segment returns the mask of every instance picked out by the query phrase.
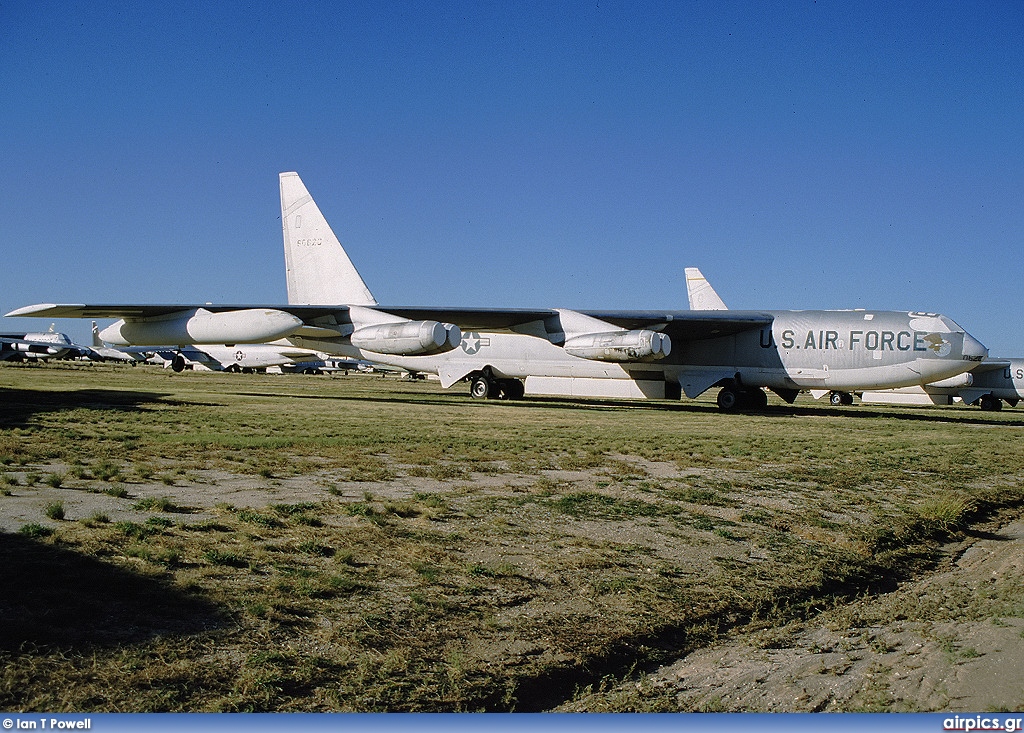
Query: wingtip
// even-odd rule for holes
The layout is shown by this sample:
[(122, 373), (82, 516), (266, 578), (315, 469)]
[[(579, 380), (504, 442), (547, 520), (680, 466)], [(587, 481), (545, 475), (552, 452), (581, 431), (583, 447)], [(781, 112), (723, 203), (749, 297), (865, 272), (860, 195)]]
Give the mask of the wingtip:
[(34, 305), (26, 306), (7, 312), (4, 317), (15, 317), (31, 315), (41, 310), (45, 309), (52, 308), (54, 304), (38, 304)]
[(59, 304), (45, 303), (21, 307), (6, 313), (4, 317), (15, 317), (34, 316), (47, 315), (47, 311), (60, 307)]

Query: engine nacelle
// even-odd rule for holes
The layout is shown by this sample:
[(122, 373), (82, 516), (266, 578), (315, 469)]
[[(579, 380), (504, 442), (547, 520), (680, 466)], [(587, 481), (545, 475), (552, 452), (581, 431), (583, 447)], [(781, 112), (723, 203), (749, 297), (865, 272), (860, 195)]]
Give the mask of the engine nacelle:
[(946, 388), (961, 388), (973, 386), (974, 378), (969, 371), (950, 378), (936, 382), (929, 383), (927, 387)]
[(639, 330), (589, 334), (574, 337), (565, 341), (563, 348), (566, 353), (583, 359), (612, 362), (630, 362), (660, 359), (668, 356), (671, 350), (671, 341), (667, 335), (651, 330)]
[(115, 345), (135, 345), (140, 346), (257, 343), (270, 342), (289, 335), (302, 326), (302, 320), (288, 313), (273, 309), (250, 309), (214, 313), (203, 309), (185, 311), (167, 316), (142, 320), (119, 320), (99, 333), (102, 340)]
[(461, 343), (462, 335), (458, 326), (427, 320), (429, 321), (407, 321), (377, 324), (363, 327), (356, 330), (350, 336), (351, 344), (355, 347), (380, 354), (397, 355), (425, 355), (439, 353), (451, 350)]
[(48, 356), (56, 356), (67, 351), (66, 349), (37, 343), (25, 343), (17, 342), (10, 345), (13, 350), (19, 352), (43, 355)]

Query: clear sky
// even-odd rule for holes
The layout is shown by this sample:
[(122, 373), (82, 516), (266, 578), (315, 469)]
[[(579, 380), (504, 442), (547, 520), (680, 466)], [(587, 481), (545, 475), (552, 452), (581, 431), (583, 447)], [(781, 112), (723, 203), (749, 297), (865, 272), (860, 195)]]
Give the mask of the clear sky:
[[(541, 1), (391, 2), (84, 2), (1, 0), (0, 28), (0, 313), (32, 303), (280, 303), (286, 301), (277, 173), (298, 171), (381, 304), (649, 309), (686, 307), (684, 266), (699, 266), (729, 306), (738, 309), (860, 308), (939, 311), (952, 317), (1000, 356), (1024, 356), (1024, 306), (1020, 298), (1024, 235), (1024, 5), (1018, 1), (838, 2)], [(46, 330), (40, 319), (5, 319), (0, 331)], [(77, 340), (87, 339), (88, 323), (67, 320), (56, 325)]]

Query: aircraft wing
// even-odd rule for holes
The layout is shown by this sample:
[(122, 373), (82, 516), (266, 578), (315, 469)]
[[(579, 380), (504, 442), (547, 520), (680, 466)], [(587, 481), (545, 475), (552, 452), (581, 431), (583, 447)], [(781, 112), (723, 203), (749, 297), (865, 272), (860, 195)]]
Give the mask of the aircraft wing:
[(88, 318), (111, 318), (118, 319), (155, 318), (191, 310), (202, 309), (215, 313), (254, 309), (273, 309), (293, 314), (305, 321), (347, 310), (346, 306), (266, 305), (185, 304), (164, 304), (160, 305), (142, 304), (39, 304), (19, 308), (6, 314), (6, 317)]
[[(294, 305), (166, 304), (159, 305), (141, 304), (38, 304), (17, 309), (6, 314), (7, 317), (84, 318), (142, 319), (159, 317), (192, 310), (201, 309), (214, 313), (256, 309), (270, 309), (292, 314), (311, 326), (314, 320), (330, 316), (345, 316), (349, 306)], [(412, 320), (434, 320), (453, 323), (466, 330), (500, 330), (557, 315), (557, 311), (550, 309), (532, 310), (526, 309), (446, 308), (404, 307), (374, 307), (377, 310)]]
[[(341, 324), (347, 320), (348, 306), (313, 305), (193, 304), (38, 304), (17, 309), (5, 315), (12, 317), (148, 319), (199, 309), (214, 313), (259, 309), (270, 309), (290, 314), (300, 319), (313, 330), (324, 323), (324, 318)], [(585, 315), (611, 324), (626, 330), (652, 328), (660, 330), (679, 342), (721, 337), (769, 325), (774, 321), (769, 313), (753, 311), (624, 311), (579, 311)], [(503, 331), (529, 323), (558, 317), (559, 311), (552, 309), (516, 309), (384, 306), (375, 306), (374, 310), (413, 320), (435, 320), (455, 324), (465, 331)]]
[[(686, 341), (721, 337), (769, 325), (774, 321), (769, 313), (745, 311), (588, 311), (579, 312), (627, 330), (650, 328), (659, 328), (675, 340)], [(430, 308), (375, 306), (375, 310), (383, 311), (412, 320), (434, 320), (453, 323), (465, 331), (482, 331), (509, 330), (516, 326), (559, 316), (559, 311), (552, 309), (484, 309)], [(298, 312), (291, 310), (292, 314), (302, 317)]]
[(585, 315), (611, 323), (625, 329), (655, 328), (661, 324), (665, 324), (661, 330), (675, 340), (684, 341), (699, 340), (726, 336), (752, 329), (771, 325), (774, 319), (771, 314), (757, 311), (722, 311), (582, 311)]

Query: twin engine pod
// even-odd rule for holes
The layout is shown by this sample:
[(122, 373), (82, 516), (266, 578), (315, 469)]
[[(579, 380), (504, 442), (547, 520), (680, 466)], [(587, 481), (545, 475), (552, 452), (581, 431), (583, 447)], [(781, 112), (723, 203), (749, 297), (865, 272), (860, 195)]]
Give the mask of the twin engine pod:
[(458, 326), (429, 320), (385, 323), (361, 327), (354, 331), (349, 338), (354, 347), (381, 354), (396, 355), (426, 355), (439, 353), (451, 350), (461, 343), (462, 335)]
[(37, 343), (12, 343), (5, 346), (15, 351), (25, 353), (38, 354), (48, 356), (55, 356), (66, 351), (68, 349), (52, 346), (48, 346)]
[(638, 330), (588, 334), (567, 339), (563, 345), (564, 352), (583, 359), (612, 362), (632, 362), (665, 358), (671, 351), (671, 341), (669, 336), (655, 331), (645, 329)]

